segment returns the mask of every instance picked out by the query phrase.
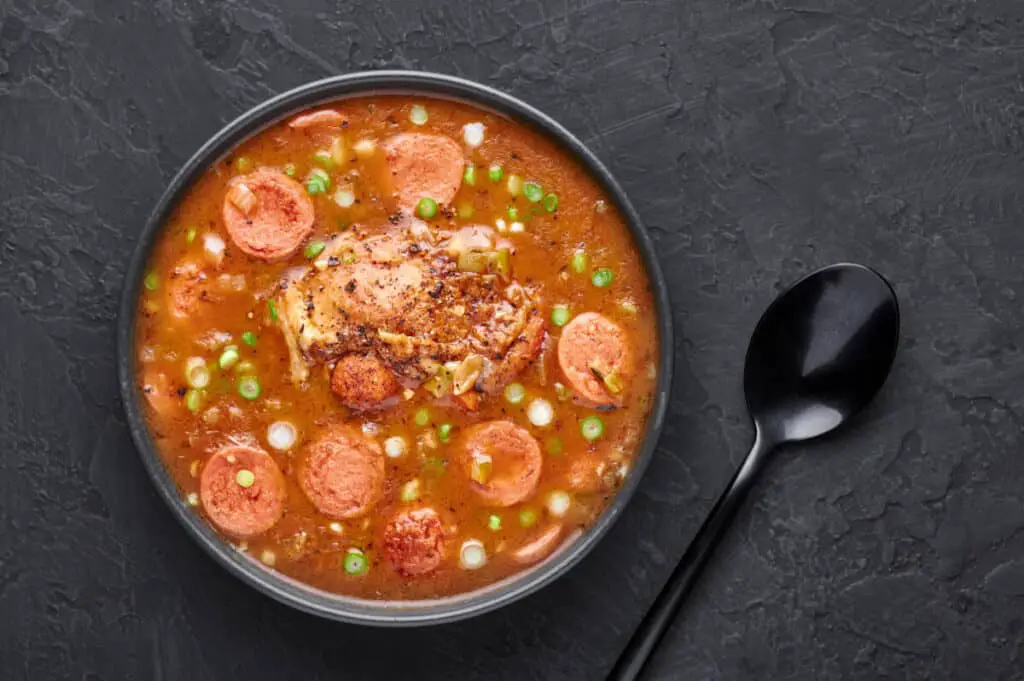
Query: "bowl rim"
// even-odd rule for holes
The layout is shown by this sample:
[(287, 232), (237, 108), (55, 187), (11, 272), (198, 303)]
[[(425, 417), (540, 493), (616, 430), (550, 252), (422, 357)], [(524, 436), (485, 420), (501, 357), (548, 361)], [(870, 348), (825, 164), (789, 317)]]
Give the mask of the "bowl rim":
[[(667, 282), (656, 257), (653, 243), (626, 194), (602, 162), (579, 140), (555, 120), (530, 105), (497, 89), (455, 76), (419, 71), (386, 70), (356, 72), (309, 82), (259, 103), (220, 129), (183, 164), (157, 202), (138, 237), (124, 278), (117, 325), (117, 362), (120, 393), (134, 444), (150, 477), (167, 505), (194, 540), (213, 558), (243, 582), (274, 599), (305, 612), (343, 622), (380, 626), (413, 626), (451, 622), (486, 613), (531, 594), (561, 576), (588, 554), (614, 523), (634, 493), (654, 453), (667, 414), (673, 367), (674, 337)], [(590, 527), (563, 542), (556, 552), (537, 565), (480, 589), (439, 599), (408, 601), (375, 601), (326, 592), (264, 567), (259, 561), (233, 546), (184, 502), (149, 433), (135, 381), (137, 359), (134, 351), (136, 308), (144, 271), (157, 235), (186, 192), (205, 171), (240, 142), (288, 116), (322, 103), (378, 94), (418, 95), (452, 99), (501, 114), (546, 136), (583, 166), (617, 207), (629, 229), (648, 276), (655, 303), (659, 345), (657, 379), (643, 440), (635, 454), (630, 472), (612, 500)]]

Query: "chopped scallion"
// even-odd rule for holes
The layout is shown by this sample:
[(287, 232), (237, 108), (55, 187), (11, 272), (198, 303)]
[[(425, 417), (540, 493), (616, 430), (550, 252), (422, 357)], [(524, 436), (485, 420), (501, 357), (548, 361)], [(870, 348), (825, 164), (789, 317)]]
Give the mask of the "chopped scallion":
[(519, 214), (517, 208), (513, 205), (510, 204), (507, 208), (507, 215), (509, 219), (514, 221), (518, 220)]
[(581, 434), (587, 441), (593, 441), (602, 436), (604, 432), (605, 428), (603, 421), (599, 416), (589, 416), (582, 420), (580, 427)]
[(236, 474), (235, 478), (238, 485), (244, 488), (249, 488), (255, 483), (255, 476), (252, 471), (245, 469), (241, 469)]
[(577, 250), (573, 255), (571, 259), (571, 267), (574, 272), (578, 274), (584, 274), (588, 267), (589, 259), (585, 252), (581, 250)]
[(269, 314), (271, 321), (277, 321), (279, 317), (276, 302), (271, 298), (268, 302)]
[(240, 356), (238, 350), (235, 346), (228, 346), (223, 351), (218, 359), (218, 365), (220, 369), (225, 370), (229, 369), (239, 361)]
[(324, 251), (326, 244), (321, 241), (310, 242), (305, 248), (304, 253), (306, 258), (310, 259), (314, 258)]
[(558, 204), (558, 200), (556, 195), (552, 193), (548, 193), (544, 198), (543, 203), (544, 207), (547, 212), (555, 212), (557, 208)]
[(294, 177), (297, 171), (296, 166), (292, 163), (286, 163), (283, 169), (285, 174), (290, 177)]
[(539, 202), (543, 196), (543, 189), (539, 184), (532, 182), (527, 182), (522, 186), (522, 191), (525, 197), (532, 203)]
[(531, 509), (522, 509), (518, 515), (519, 522), (522, 527), (530, 527), (536, 523), (538, 518), (537, 512)]
[(190, 227), (186, 233), (186, 244), (192, 244), (197, 236), (197, 229), (194, 227)]
[(240, 396), (247, 400), (255, 400), (260, 396), (261, 388), (259, 381), (255, 376), (242, 376), (238, 382), (237, 389)]
[(437, 203), (431, 198), (425, 197), (420, 199), (417, 205), (417, 214), (424, 219), (431, 219), (437, 214)]
[(471, 186), (476, 185), (476, 169), (474, 164), (468, 163), (465, 167), (464, 171), (463, 180), (464, 184)]
[(307, 193), (313, 195), (327, 192), (330, 184), (330, 179), (328, 174), (323, 170), (319, 168), (314, 168), (311, 172), (306, 185)]
[(570, 314), (568, 306), (563, 304), (553, 306), (551, 314), (551, 320), (554, 325), (558, 327), (564, 326), (569, 320), (571, 315)]
[(243, 156), (235, 158), (234, 165), (235, 170), (240, 173), (246, 173), (253, 169), (253, 162), (251, 158)]
[(425, 408), (420, 408), (422, 409), (417, 410), (414, 416), (414, 421), (417, 426), (423, 427), (427, 426), (430, 422), (430, 414), (429, 410)]
[(496, 183), (502, 180), (503, 174), (503, 170), (501, 166), (497, 164), (492, 164), (489, 168), (488, 172), (488, 176), (491, 181)]
[(517, 175), (513, 174), (508, 177), (507, 184), (507, 190), (510, 195), (514, 196), (518, 196), (522, 190), (523, 186), (523, 180)]
[(526, 395), (526, 388), (520, 383), (512, 383), (505, 387), (505, 399), (512, 404), (518, 404), (523, 401)]
[(409, 119), (414, 125), (424, 125), (428, 120), (428, 112), (424, 106), (417, 104), (411, 107)]
[(501, 529), (502, 524), (501, 517), (495, 514), (493, 514), (488, 517), (488, 528), (493, 531), (497, 531)]
[(185, 398), (185, 405), (189, 411), (194, 412), (198, 411), (201, 406), (202, 400), (202, 394), (201, 390), (191, 389), (187, 391)]
[(321, 166), (328, 171), (334, 170), (335, 166), (335, 161), (330, 151), (326, 150), (319, 150), (314, 153), (313, 158), (314, 162)]
[(614, 279), (614, 272), (608, 268), (600, 268), (593, 273), (592, 280), (593, 285), (599, 288), (605, 288), (611, 285)]
[(152, 291), (156, 291), (159, 286), (159, 277), (155, 271), (150, 271), (145, 277), (144, 281), (144, 285), (147, 290)]
[(250, 331), (247, 331), (242, 334), (241, 338), (244, 343), (250, 346), (255, 346), (257, 343), (258, 338), (257, 338), (256, 334)]
[(357, 576), (364, 575), (367, 571), (369, 566), (365, 555), (361, 550), (352, 548), (348, 550), (343, 562), (343, 566), (346, 573), (350, 575)]
[(452, 423), (442, 423), (438, 428), (438, 437), (442, 443), (447, 443), (451, 438), (453, 427)]

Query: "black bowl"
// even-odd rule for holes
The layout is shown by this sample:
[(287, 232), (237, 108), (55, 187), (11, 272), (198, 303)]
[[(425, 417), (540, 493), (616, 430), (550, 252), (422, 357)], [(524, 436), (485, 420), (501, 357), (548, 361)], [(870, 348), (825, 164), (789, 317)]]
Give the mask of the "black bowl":
[[(118, 325), (118, 365), (120, 388), (132, 435), (149, 474), (173, 513), (198, 543), (221, 564), (252, 587), (284, 603), (313, 614), (348, 622), (385, 626), (407, 626), (454, 621), (487, 612), (525, 596), (561, 576), (590, 551), (624, 509), (653, 454), (667, 409), (672, 371), (673, 330), (666, 282), (656, 259), (653, 244), (620, 186), (600, 161), (566, 129), (538, 110), (497, 90), (459, 78), (422, 72), (381, 71), (357, 73), (324, 79), (291, 90), (251, 109), (218, 132), (187, 161), (159, 200), (143, 230), (127, 272)], [(375, 601), (338, 595), (316, 589), (269, 569), (219, 536), (196, 511), (188, 507), (158, 454), (141, 409), (140, 394), (136, 386), (135, 319), (137, 301), (152, 243), (180, 200), (202, 173), (241, 141), (280, 120), (315, 105), (342, 98), (376, 93), (422, 94), (450, 98), (491, 110), (530, 126), (554, 140), (588, 170), (617, 207), (627, 223), (651, 281), (657, 308), (659, 339), (658, 381), (645, 435), (630, 472), (614, 500), (593, 525), (563, 545), (542, 563), (487, 587), (451, 597), (416, 601)]]

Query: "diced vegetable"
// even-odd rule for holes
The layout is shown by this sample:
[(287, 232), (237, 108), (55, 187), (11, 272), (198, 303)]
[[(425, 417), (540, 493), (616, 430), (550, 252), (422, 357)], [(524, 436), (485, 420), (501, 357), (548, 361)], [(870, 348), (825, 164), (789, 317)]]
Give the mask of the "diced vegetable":
[(255, 476), (253, 472), (246, 469), (241, 469), (236, 473), (235, 480), (238, 485), (244, 488), (249, 488), (255, 483)]
[(484, 363), (484, 359), (481, 355), (471, 354), (464, 359), (452, 372), (453, 392), (456, 396), (464, 394), (473, 388), (483, 369)]
[(400, 499), (404, 502), (410, 502), (418, 500), (421, 494), (421, 484), (420, 479), (416, 478), (403, 484), (400, 491)]
[(557, 196), (552, 193), (548, 193), (544, 198), (543, 203), (544, 207), (547, 212), (554, 212), (557, 210), (558, 202)]
[(438, 428), (438, 436), (439, 440), (443, 443), (448, 443), (451, 438), (453, 427), (452, 423), (442, 423)]
[(271, 321), (277, 321), (279, 317), (276, 303), (273, 299), (269, 299), (268, 304), (269, 314)]
[(254, 400), (258, 398), (261, 392), (261, 387), (258, 379), (254, 376), (242, 376), (238, 382), (237, 389), (240, 396), (247, 400)]
[(366, 573), (369, 566), (368, 561), (365, 555), (361, 550), (354, 548), (349, 548), (343, 562), (343, 568), (347, 574), (355, 576), (360, 576)]
[(551, 320), (554, 325), (558, 327), (564, 326), (569, 320), (571, 316), (567, 305), (562, 304), (558, 304), (552, 307)]
[(189, 227), (186, 233), (186, 243), (190, 245), (193, 243), (197, 235), (198, 231), (195, 227)]
[(467, 185), (472, 186), (476, 184), (476, 169), (475, 165), (471, 163), (467, 163), (464, 170), (463, 183)]
[(543, 189), (539, 184), (532, 182), (526, 182), (522, 188), (523, 195), (532, 203), (539, 202), (543, 196)]
[(309, 259), (315, 258), (323, 252), (327, 245), (322, 241), (315, 241), (310, 243), (305, 247), (304, 252), (305, 257)]
[(532, 509), (522, 509), (518, 515), (520, 525), (527, 528), (532, 526), (537, 522), (538, 516), (537, 512)]
[(261, 554), (261, 561), (269, 567), (273, 567), (276, 563), (276, 554), (272, 551), (268, 549), (264, 549)]
[(203, 236), (203, 248), (206, 259), (214, 266), (219, 266), (223, 260), (226, 248), (225, 241), (218, 235), (208, 233)]
[(365, 158), (374, 154), (376, 147), (375, 140), (365, 138), (359, 140), (353, 145), (353, 149), (359, 158)]
[(355, 204), (356, 198), (354, 191), (350, 185), (340, 187), (334, 194), (333, 199), (338, 206), (342, 208), (348, 208)]
[(210, 381), (210, 373), (205, 360), (200, 357), (191, 357), (186, 361), (185, 370), (185, 377), (187, 384), (193, 388), (201, 389), (207, 387)]
[(412, 123), (416, 125), (424, 125), (428, 120), (428, 112), (424, 106), (418, 104), (411, 106), (409, 118)]
[(493, 531), (497, 531), (501, 529), (502, 525), (501, 517), (495, 514), (491, 514), (488, 518), (488, 528)]
[(314, 153), (313, 158), (314, 162), (321, 166), (328, 171), (332, 171), (336, 168), (336, 163), (329, 150), (318, 150)]
[(607, 205), (606, 201), (602, 200), (596, 200), (594, 206), (594, 208), (597, 213), (603, 213), (607, 212)]
[(192, 412), (196, 412), (200, 409), (202, 402), (202, 390), (190, 389), (185, 393), (185, 404), (187, 409)]
[(258, 338), (257, 338), (256, 334), (250, 331), (245, 331), (241, 336), (242, 341), (246, 344), (250, 346), (255, 346), (257, 343)]
[(218, 359), (218, 365), (220, 369), (225, 370), (229, 369), (239, 361), (240, 357), (238, 350), (236, 346), (231, 345), (225, 348)]
[(485, 134), (485, 126), (479, 122), (474, 122), (463, 125), (463, 135), (465, 143), (469, 146), (474, 148), (478, 147), (483, 143)]
[(292, 448), (296, 442), (297, 438), (297, 429), (293, 424), (287, 421), (278, 421), (273, 423), (268, 427), (267, 436), (267, 440), (270, 446), (275, 449), (281, 451), (286, 451)]
[(491, 181), (496, 183), (502, 180), (503, 174), (503, 170), (501, 166), (497, 164), (492, 164), (488, 170), (488, 176)]
[(614, 279), (614, 272), (608, 268), (600, 268), (593, 273), (592, 280), (593, 285), (599, 288), (605, 288), (611, 285)]
[(333, 163), (337, 166), (342, 165), (347, 159), (347, 155), (343, 138), (339, 137), (335, 137), (332, 141), (330, 149), (330, 157)]
[(466, 569), (476, 570), (486, 564), (487, 558), (486, 551), (481, 541), (474, 539), (469, 539), (464, 541), (460, 549), (460, 566)]
[(147, 273), (144, 279), (144, 285), (147, 290), (152, 291), (156, 291), (159, 287), (159, 276), (155, 271), (151, 271)]
[(565, 491), (555, 490), (550, 493), (547, 498), (546, 504), (548, 512), (553, 516), (558, 517), (563, 517), (568, 511), (571, 505), (571, 497)]
[(559, 401), (565, 401), (569, 400), (572, 396), (571, 390), (567, 386), (557, 381), (554, 385), (556, 395)]
[(526, 397), (526, 388), (520, 383), (512, 383), (507, 386), (506, 387), (504, 392), (506, 400), (512, 404), (519, 404)]
[(251, 158), (244, 156), (235, 157), (234, 164), (235, 171), (241, 173), (246, 173), (252, 170), (254, 164)]
[(523, 181), (517, 174), (513, 174), (508, 177), (506, 186), (508, 193), (513, 196), (518, 196), (521, 192), (523, 188)]
[(540, 398), (536, 398), (530, 403), (527, 409), (527, 415), (529, 420), (534, 426), (541, 427), (545, 427), (550, 425), (554, 419), (554, 411), (551, 403), (547, 400)]
[(430, 422), (430, 414), (429, 410), (425, 408), (420, 408), (422, 409), (417, 410), (414, 416), (414, 421), (417, 426), (423, 427), (427, 426)]
[(199, 505), (199, 497), (197, 493), (193, 492), (187, 495), (186, 500), (189, 505), (194, 507)]
[(228, 200), (240, 211), (245, 215), (249, 215), (255, 210), (258, 205), (258, 199), (254, 192), (244, 183), (239, 182), (232, 185), (227, 196)]
[(581, 250), (577, 250), (573, 255), (570, 262), (571, 267), (574, 272), (578, 274), (582, 274), (588, 269), (589, 260), (585, 252)]
[(595, 415), (584, 418), (580, 425), (581, 434), (587, 441), (593, 441), (602, 436), (604, 432), (605, 427), (602, 419)]
[(474, 481), (480, 484), (485, 484), (490, 478), (493, 465), (492, 457), (483, 453), (474, 451), (471, 456), (470, 469), (470, 478)]
[(330, 179), (328, 174), (323, 170), (319, 168), (314, 168), (311, 171), (306, 184), (307, 193), (311, 195), (325, 193), (328, 189), (330, 185)]
[(400, 436), (393, 436), (388, 438), (384, 442), (384, 448), (386, 455), (390, 458), (400, 458), (407, 452), (407, 444), (405, 439)]
[(510, 204), (507, 208), (506, 213), (509, 219), (513, 221), (518, 220), (518, 210), (514, 205)]
[(562, 454), (564, 451), (564, 446), (562, 440), (557, 437), (550, 437), (545, 442), (545, 451), (549, 454), (557, 456)]
[(429, 197), (425, 197), (420, 199), (417, 205), (417, 214), (424, 219), (431, 219), (437, 214), (437, 204), (435, 200)]

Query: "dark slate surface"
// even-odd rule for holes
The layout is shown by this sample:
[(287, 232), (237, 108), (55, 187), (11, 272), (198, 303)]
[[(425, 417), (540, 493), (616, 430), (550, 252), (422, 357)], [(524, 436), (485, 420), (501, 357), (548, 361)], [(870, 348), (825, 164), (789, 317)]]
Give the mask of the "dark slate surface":
[[(2, 679), (281, 679), (600, 679), (736, 465), (752, 438), (740, 395), (739, 369), (746, 338), (764, 306), (781, 286), (817, 266), (840, 260), (863, 260), (892, 277), (904, 306), (905, 334), (893, 377), (858, 426), (831, 440), (784, 452), (758, 489), (653, 666), (650, 679), (1018, 679), (1024, 677), (1024, 353), (1024, 215), (1020, 194), (1024, 177), (1024, 5), (1010, 1), (846, 0), (775, 2), (566, 1), (487, 3), (437, 0), (420, 5), (386, 0), (356, 6), (314, 0), (215, 2), (79, 0), (0, 1), (0, 645)], [(223, 123), (274, 93), (325, 75), (381, 67), (432, 69), (490, 82), (553, 114), (593, 147), (619, 177), (657, 240), (674, 297), (678, 371), (668, 429), (636, 499), (606, 540), (571, 574), (532, 598), (474, 621), (427, 630), (384, 631), (334, 624), (292, 611), (252, 592), (199, 552), (156, 497), (129, 440), (114, 379), (113, 326), (124, 267), (142, 222), (163, 186), (188, 156)]]

